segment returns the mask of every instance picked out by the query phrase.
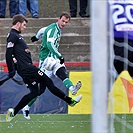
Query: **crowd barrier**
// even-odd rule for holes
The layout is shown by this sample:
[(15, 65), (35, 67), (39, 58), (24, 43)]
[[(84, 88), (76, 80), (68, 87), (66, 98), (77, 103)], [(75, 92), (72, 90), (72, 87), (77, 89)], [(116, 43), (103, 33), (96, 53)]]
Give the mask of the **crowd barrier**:
[[(92, 64), (89, 62), (65, 62), (65, 65), (68, 66), (90, 66)], [(7, 66), (5, 62), (1, 62), (0, 65), (0, 67), (3, 67), (3, 72), (8, 72), (8, 70)], [(37, 66), (40, 64), (38, 62), (34, 62), (34, 65)]]

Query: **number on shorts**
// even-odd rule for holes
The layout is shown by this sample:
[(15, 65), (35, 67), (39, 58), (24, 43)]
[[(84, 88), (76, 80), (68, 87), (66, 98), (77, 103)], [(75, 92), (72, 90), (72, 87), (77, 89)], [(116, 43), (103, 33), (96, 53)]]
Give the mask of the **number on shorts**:
[(41, 76), (43, 76), (44, 73), (40, 70), (39, 69), (38, 74)]

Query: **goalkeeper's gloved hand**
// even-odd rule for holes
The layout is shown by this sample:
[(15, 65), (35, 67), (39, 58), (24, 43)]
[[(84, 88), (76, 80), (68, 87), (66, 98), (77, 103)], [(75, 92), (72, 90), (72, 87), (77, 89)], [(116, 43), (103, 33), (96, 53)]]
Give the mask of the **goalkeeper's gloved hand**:
[(31, 41), (34, 42), (39, 40), (40, 39), (36, 38), (36, 36), (32, 36), (34, 37), (31, 37)]
[(64, 57), (62, 56), (58, 59), (60, 60), (60, 64), (63, 64), (64, 62)]
[(13, 78), (16, 72), (15, 70), (12, 71), (8, 73), (9, 78)]

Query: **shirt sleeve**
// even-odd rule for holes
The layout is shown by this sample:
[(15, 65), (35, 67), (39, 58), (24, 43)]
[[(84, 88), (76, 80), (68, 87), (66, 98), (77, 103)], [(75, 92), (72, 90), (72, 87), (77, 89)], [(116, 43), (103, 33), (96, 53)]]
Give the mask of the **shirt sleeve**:
[(10, 34), (7, 39), (6, 52), (6, 61), (8, 69), (9, 72), (13, 71), (15, 69), (14, 67), (13, 56), (12, 58), (13, 54), (13, 48), (15, 44), (16, 39), (15, 36)]
[(41, 38), (44, 32), (47, 27), (44, 27), (40, 29), (36, 34), (36, 38), (39, 39)]

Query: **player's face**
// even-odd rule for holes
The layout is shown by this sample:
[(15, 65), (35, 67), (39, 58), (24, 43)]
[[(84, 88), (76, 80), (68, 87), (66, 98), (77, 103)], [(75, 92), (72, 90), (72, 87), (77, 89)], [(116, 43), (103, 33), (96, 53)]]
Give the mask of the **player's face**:
[(20, 23), (19, 28), (20, 29), (18, 29), (20, 33), (26, 29), (26, 22), (25, 21), (22, 23)]
[(61, 29), (65, 27), (69, 21), (69, 18), (67, 18), (64, 16), (60, 17), (62, 18), (58, 18), (58, 25)]

